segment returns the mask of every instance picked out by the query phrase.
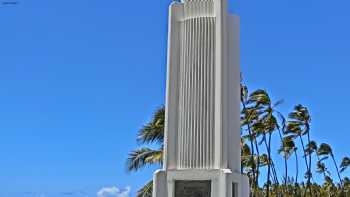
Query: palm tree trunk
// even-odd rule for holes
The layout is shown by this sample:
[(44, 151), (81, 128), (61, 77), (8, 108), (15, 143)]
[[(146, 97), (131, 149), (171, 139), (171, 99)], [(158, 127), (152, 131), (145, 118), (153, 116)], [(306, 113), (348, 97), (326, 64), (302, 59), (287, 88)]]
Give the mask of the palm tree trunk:
[(270, 154), (266, 140), (266, 136), (264, 132), (264, 140), (263, 138), (268, 154), (268, 159), (267, 163), (268, 167), (267, 182), (267, 186), (266, 197), (269, 197), (270, 189), (270, 181), (271, 169), (271, 165)]
[[(250, 137), (249, 138), (251, 149), (252, 152), (250, 153), (252, 154), (251, 157), (251, 158), (255, 164), (254, 154), (255, 155), (253, 140), (253, 137), (250, 125), (250, 123), (248, 123), (248, 132)], [(252, 170), (253, 172), (253, 188), (254, 188), (258, 185), (256, 184), (257, 182), (257, 175), (255, 167), (253, 166)]]
[(288, 165), (287, 158), (287, 154), (284, 143), (283, 142), (283, 137), (280, 129), (278, 126), (278, 131), (281, 142), (283, 146), (284, 152), (284, 160), (285, 174), (285, 178), (284, 183), (285, 187), (287, 185), (288, 171)]
[(305, 155), (306, 155), (306, 149), (304, 143), (304, 141), (301, 135), (299, 135), (300, 140), (301, 142), (304, 155), (305, 164), (308, 172), (309, 170), (309, 168), (307, 159)]
[(297, 184), (298, 183), (299, 169), (299, 165), (297, 152), (295, 149), (294, 151), (296, 163), (296, 172), (295, 183)]
[(271, 155), (271, 133), (269, 133), (269, 134), (268, 145), (266, 141), (266, 136), (264, 133), (264, 141), (267, 149), (268, 155), (268, 167), (267, 184), (267, 197), (269, 197), (270, 191), (270, 187), (271, 181), (270, 183), (271, 167), (272, 162)]
[[(259, 161), (259, 153), (257, 156), (257, 165), (255, 170), (254, 166), (252, 169), (253, 173), (253, 196), (255, 196), (254, 193), (256, 187), (258, 187), (258, 177)], [(252, 158), (254, 162), (254, 146), (253, 141), (254, 137), (251, 129), (250, 122), (248, 122), (247, 127), (248, 127), (248, 131), (250, 143), (252, 154)], [(243, 108), (244, 112), (246, 109), (246, 105), (243, 99), (241, 99), (241, 101)]]
[(296, 172), (295, 179), (294, 192), (294, 196), (297, 196), (297, 186), (298, 182), (299, 170), (299, 165), (297, 151), (298, 150), (294, 149), (295, 160), (296, 164)]
[(277, 172), (274, 161), (273, 160), (271, 156), (271, 164), (272, 172), (275, 178), (274, 177), (274, 181), (278, 186), (279, 182), (278, 177), (277, 175)]
[[(307, 179), (308, 186), (310, 190), (310, 194), (312, 197), (312, 187), (310, 187), (312, 175), (312, 170), (311, 172), (312, 164), (312, 160), (311, 155), (312, 157), (312, 152), (310, 151), (309, 155), (308, 153), (309, 160), (308, 175), (308, 181)], [(310, 144), (310, 140), (311, 142), (310, 137), (309, 127), (307, 124), (307, 132), (308, 144)]]
[(256, 152), (257, 157), (256, 172), (256, 187), (259, 187), (259, 182), (258, 184), (259, 179), (260, 167), (260, 153), (259, 146), (255, 135), (254, 140), (254, 141)]
[[(271, 162), (271, 169), (274, 177), (274, 181), (276, 185), (279, 185), (278, 176), (277, 178), (277, 173), (274, 162), (271, 156), (271, 146), (272, 138), (272, 134), (271, 132), (269, 133), (268, 148), (269, 159)], [(276, 193), (278, 193), (277, 191)]]
[[(301, 141), (302, 146), (304, 155), (306, 155), (306, 152), (304, 143), (303, 139), (301, 135), (299, 135), (299, 137)], [(306, 156), (304, 156), (305, 163), (307, 170), (307, 174), (308, 172), (309, 173), (309, 169), (308, 162)], [(311, 194), (310, 186), (310, 182), (309, 181), (307, 182), (306, 191), (309, 190)], [(310, 176), (309, 174), (308, 173), (308, 178)]]
[(334, 157), (334, 155), (331, 151), (331, 154), (330, 154), (334, 163), (334, 164), (336, 168), (337, 174), (341, 184), (341, 187), (343, 187), (343, 181), (340, 174), (338, 166)]
[[(300, 140), (302, 145), (304, 156), (306, 153), (306, 152), (303, 139), (301, 135), (299, 135)], [(305, 163), (307, 170), (308, 171), (309, 171), (308, 166), (308, 162), (306, 157), (304, 157)]]
[(271, 138), (272, 136), (270, 132), (269, 134), (269, 139), (270, 140), (266, 141), (266, 134), (264, 134), (264, 142), (266, 149), (268, 153), (269, 165), (268, 165), (271, 169), (272, 173), (271, 177), (273, 178), (274, 183), (278, 184), (279, 183), (277, 175), (277, 173), (274, 162), (272, 159), (271, 154)]
[(266, 196), (269, 197), (270, 187), (270, 169), (271, 169), (269, 164), (268, 163), (268, 168), (267, 183), (267, 187)]
[[(311, 172), (312, 164), (311, 153), (312, 155), (311, 151), (308, 155), (309, 159), (308, 175), (308, 184), (310, 184), (310, 180), (312, 176)], [(309, 131), (307, 132), (308, 144), (310, 144), (310, 136)], [(308, 126), (307, 125), (307, 130), (309, 130), (308, 128), (310, 127)]]

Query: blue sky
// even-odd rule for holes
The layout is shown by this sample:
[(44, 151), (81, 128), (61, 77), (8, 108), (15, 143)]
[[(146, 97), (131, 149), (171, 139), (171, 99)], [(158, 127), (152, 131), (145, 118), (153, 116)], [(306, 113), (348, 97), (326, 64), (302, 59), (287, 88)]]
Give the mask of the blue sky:
[[(0, 186), (0, 197), (95, 197), (102, 188), (125, 196), (131, 186), (130, 197), (144, 183), (151, 178), (152, 168), (136, 173), (126, 173), (125, 160), (129, 151), (137, 147), (135, 137), (138, 129), (147, 121), (154, 110), (164, 102), (167, 25), (167, 10), (170, 0), (153, 1), (79, 0), (44, 1), (20, 0), (17, 6), (0, 5)], [(338, 159), (350, 154), (349, 131), (345, 125), (349, 120), (350, 105), (346, 102), (350, 96), (349, 88), (350, 56), (349, 1), (343, 0), (331, 1), (327, 0), (236, 0), (231, 2), (230, 10), (241, 15), (241, 64), (246, 83), (252, 88), (263, 88), (268, 90), (274, 99), (286, 99), (280, 110), (287, 113), (296, 104), (301, 103), (309, 107), (313, 117), (312, 134), (314, 140), (331, 143)]]

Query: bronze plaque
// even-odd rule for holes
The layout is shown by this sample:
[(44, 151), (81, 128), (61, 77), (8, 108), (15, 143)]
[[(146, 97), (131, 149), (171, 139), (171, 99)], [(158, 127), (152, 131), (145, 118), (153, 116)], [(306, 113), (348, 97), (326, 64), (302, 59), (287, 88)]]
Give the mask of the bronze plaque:
[(175, 181), (175, 197), (211, 197), (211, 181), (207, 180), (203, 181)]

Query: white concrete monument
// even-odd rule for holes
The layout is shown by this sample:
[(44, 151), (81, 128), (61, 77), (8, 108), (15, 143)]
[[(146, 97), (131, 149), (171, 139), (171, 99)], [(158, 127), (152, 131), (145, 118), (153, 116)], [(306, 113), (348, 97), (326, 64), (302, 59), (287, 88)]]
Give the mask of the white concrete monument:
[(154, 182), (153, 197), (249, 197), (249, 191), (248, 179), (240, 173), (240, 73), (239, 17), (227, 14), (227, 0), (182, 0), (182, 2), (174, 2), (170, 7), (168, 49), (168, 63), (167, 86), (164, 161), (163, 169), (154, 173)]

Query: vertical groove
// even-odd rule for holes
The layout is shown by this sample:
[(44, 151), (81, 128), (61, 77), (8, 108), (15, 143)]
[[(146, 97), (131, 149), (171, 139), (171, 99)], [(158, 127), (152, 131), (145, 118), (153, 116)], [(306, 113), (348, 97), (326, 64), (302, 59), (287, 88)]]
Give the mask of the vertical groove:
[(199, 75), (198, 68), (198, 60), (199, 56), (198, 51), (198, 44), (199, 40), (198, 33), (198, 18), (195, 18), (194, 21), (195, 37), (195, 41), (194, 48), (195, 54), (193, 60), (194, 58), (194, 80), (195, 78), (194, 85), (194, 104), (194, 150), (194, 155), (195, 155), (193, 159), (194, 159), (193, 163), (194, 163), (193, 167), (195, 168), (197, 167), (198, 159), (198, 107), (199, 103), (198, 102), (198, 90), (199, 92), (198, 83), (198, 73)]
[[(180, 102), (182, 106), (178, 106), (182, 108), (181, 113), (181, 120), (180, 124), (181, 132), (181, 150), (179, 151), (180, 155), (177, 157), (181, 159), (178, 162), (181, 168), (183, 165), (184, 158), (182, 153), (185, 149), (185, 142), (184, 144), (185, 138), (185, 127), (184, 129), (185, 121), (185, 116), (184, 116), (186, 109), (185, 100), (186, 82), (185, 84), (186, 77), (186, 73), (187, 75), (186, 68), (185, 59), (186, 58), (182, 58), (181, 63), (181, 71), (182, 69), (181, 78), (181, 93), (182, 93)], [(182, 36), (181, 55), (184, 57), (186, 52), (185, 49), (185, 45), (187, 40), (186, 31), (186, 24), (184, 23), (182, 23)]]
[(208, 22), (208, 23), (210, 27), (208, 30), (209, 31), (208, 48), (208, 89), (208, 100), (209, 98), (208, 107), (208, 116), (209, 116), (207, 121), (208, 121), (209, 132), (208, 133), (208, 145), (207, 143), (208, 149), (208, 161), (209, 169), (211, 166), (211, 146), (212, 148), (211, 141), (211, 131), (213, 132), (211, 127), (213, 123), (211, 121), (212, 114), (211, 107), (212, 102), (211, 102), (212, 80), (212, 58), (211, 49), (213, 46), (211, 45), (212, 31), (212, 26), (210, 18)]
[(204, 158), (205, 152), (204, 146), (205, 132), (204, 121), (205, 123), (205, 117), (203, 113), (205, 106), (203, 105), (204, 101), (205, 98), (203, 94), (205, 89), (204, 84), (204, 77), (205, 69), (204, 56), (205, 42), (203, 42), (204, 38), (205, 39), (204, 35), (205, 29), (204, 30), (205, 20), (201, 19), (200, 32), (200, 39), (202, 42), (201, 44), (200, 51), (201, 49), (200, 62), (201, 69), (200, 76), (201, 77), (200, 84), (200, 117), (202, 117), (200, 120), (200, 125), (201, 125), (200, 129), (201, 135), (202, 133), (200, 140), (201, 138), (200, 149), (200, 168), (204, 168), (205, 164)]
[(197, 135), (197, 142), (198, 140), (197, 148), (197, 152), (198, 158), (197, 167), (200, 168), (201, 162), (201, 151), (202, 153), (201, 144), (201, 138), (202, 134), (201, 123), (201, 114), (200, 112), (202, 107), (201, 104), (201, 61), (201, 49), (203, 48), (201, 45), (201, 20), (200, 18), (196, 19), (198, 20), (197, 29), (199, 30), (198, 33), (198, 43), (197, 47), (198, 55), (198, 63), (197, 61), (198, 67), (197, 65), (198, 71), (198, 78), (197, 82), (198, 94), (197, 101), (198, 105), (197, 112), (197, 125), (198, 123), (197, 130), (198, 134)]
[(197, 167), (200, 168), (201, 168), (201, 151), (202, 153), (201, 144), (202, 131), (201, 122), (202, 118), (201, 117), (201, 107), (202, 109), (201, 102), (201, 89), (202, 91), (201, 84), (201, 71), (202, 73), (201, 64), (201, 56), (202, 58), (201, 52), (202, 48), (203, 48), (201, 44), (201, 25), (202, 21), (201, 18), (196, 19), (198, 20), (197, 29), (199, 30), (198, 33), (198, 43), (197, 47), (198, 53), (198, 79), (197, 83), (198, 91), (198, 107), (197, 112), (198, 118), (197, 116), (198, 128), (198, 134), (197, 139), (198, 137), (198, 142), (197, 146), (198, 152), (197, 150), (198, 158)]
[[(209, 140), (209, 135), (208, 130), (209, 132), (208, 123), (209, 123), (208, 118), (209, 117), (208, 114), (209, 110), (208, 109), (208, 99), (209, 101), (208, 95), (208, 91), (204, 91), (203, 93), (205, 109), (204, 107), (204, 121), (203, 125), (205, 129), (204, 128), (204, 133), (205, 137), (203, 141), (203, 143), (205, 143), (203, 150), (204, 153), (205, 151), (204, 158), (204, 168), (207, 168), (208, 163), (209, 149), (208, 150), (209, 143), (208, 138)], [(207, 88), (208, 84), (208, 73), (209, 75), (208, 69), (209, 71), (208, 64), (208, 55), (205, 54), (208, 54), (208, 41), (209, 37), (208, 30), (210, 26), (206, 21), (204, 24), (204, 42), (207, 47), (206, 48), (202, 47), (205, 49), (204, 52), (204, 63), (203, 67), (205, 68), (205, 71), (203, 76), (204, 86), (203, 88)]]
[[(192, 162), (192, 168), (195, 168), (196, 156), (196, 138), (197, 130), (196, 132), (197, 126), (196, 117), (197, 101), (196, 103), (197, 94), (196, 90), (198, 89), (196, 88), (197, 82), (197, 77), (196, 60), (197, 56), (198, 58), (196, 47), (197, 42), (196, 29), (196, 18), (195, 18), (192, 20), (194, 35), (193, 37), (194, 41), (192, 48), (194, 54), (192, 57), (193, 78), (192, 83), (193, 88), (192, 91), (192, 112), (193, 124), (193, 128), (192, 133), (193, 131), (192, 145), (193, 147), (191, 151), (193, 155), (191, 158)], [(193, 9), (193, 14), (195, 14), (195, 9)], [(193, 7), (195, 7), (195, 4), (193, 4)]]
[[(211, 109), (211, 118), (210, 122), (212, 123), (211, 128), (210, 143), (209, 143), (211, 147), (210, 155), (211, 157), (211, 163), (210, 161), (211, 166), (209, 167), (213, 167), (214, 163), (214, 136), (214, 114), (215, 96), (214, 92), (215, 92), (214, 88), (215, 66), (214, 68), (215, 62), (215, 49), (214, 51), (215, 45), (215, 39), (211, 39), (211, 48), (210, 46), (211, 52), (210, 51), (211, 58), (211, 62), (210, 66), (211, 72), (211, 79), (210, 83), (211, 89), (211, 93), (210, 91), (211, 97), (210, 99), (211, 101), (210, 105)], [(212, 38), (215, 38), (215, 29), (216, 28), (211, 28), (212, 33), (211, 34)], [(212, 27), (216, 26), (215, 25), (215, 21), (213, 17), (211, 20), (211, 23)]]
[[(186, 58), (187, 76), (187, 82), (186, 101), (187, 105), (186, 120), (187, 121), (185, 129), (186, 129), (186, 140), (185, 138), (186, 150), (190, 149), (189, 148), (189, 144), (188, 141), (190, 138), (190, 84), (190, 72), (191, 74), (189, 58), (191, 54), (190, 55), (190, 50), (189, 48), (191, 44), (191, 27), (189, 23), (186, 23), (187, 27), (187, 31), (186, 33), (188, 37), (186, 48), (187, 54)], [(184, 152), (185, 156), (185, 167), (189, 166), (190, 165), (189, 160), (189, 152), (187, 151)]]
[(189, 31), (190, 29), (188, 23), (185, 23), (186, 29), (185, 36), (186, 34), (186, 46), (185, 44), (184, 49), (186, 52), (185, 61), (184, 59), (186, 70), (186, 79), (185, 77), (186, 83), (186, 88), (185, 93), (186, 91), (185, 97), (186, 101), (184, 101), (186, 104), (186, 110), (185, 119), (184, 132), (186, 132), (184, 135), (184, 146), (185, 148), (182, 153), (184, 155), (184, 159), (183, 164), (184, 162), (184, 167), (188, 165), (188, 159), (186, 150), (188, 149), (188, 145), (187, 140), (189, 139), (188, 136), (189, 128), (188, 130), (189, 120), (189, 108), (188, 104), (189, 98), (188, 99), (189, 91), (189, 86), (188, 82), (189, 78), (189, 63), (188, 65), (189, 53), (188, 47), (189, 41)]
[(194, 168), (194, 146), (195, 148), (193, 141), (195, 138), (194, 134), (195, 132), (195, 128), (194, 105), (195, 97), (194, 93), (195, 75), (194, 64), (193, 66), (194, 60), (193, 62), (195, 55), (195, 31), (194, 24), (193, 20), (190, 20), (191, 28), (191, 41), (193, 41), (191, 45), (190, 46), (191, 53), (192, 55), (188, 58), (190, 59), (191, 75), (190, 83), (191, 85), (190, 91), (191, 91), (189, 95), (190, 95), (190, 108), (191, 106), (190, 117), (191, 127), (190, 131), (191, 135), (189, 139), (190, 139), (191, 149), (188, 150), (189, 153), (190, 151), (190, 158), (189, 156), (190, 164), (190, 168)]

